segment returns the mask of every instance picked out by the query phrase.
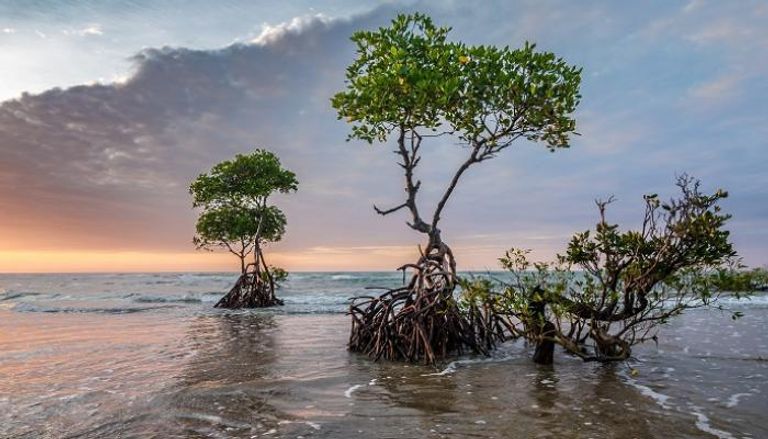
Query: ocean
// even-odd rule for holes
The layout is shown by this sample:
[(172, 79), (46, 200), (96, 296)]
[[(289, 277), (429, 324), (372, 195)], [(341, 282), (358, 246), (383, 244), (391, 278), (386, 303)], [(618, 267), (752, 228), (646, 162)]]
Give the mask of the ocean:
[(725, 305), (743, 312), (744, 318), (734, 321), (728, 313), (712, 310), (692, 310), (662, 329), (658, 343), (636, 348), (632, 361), (609, 365), (585, 363), (559, 352), (551, 368), (531, 363), (531, 348), (520, 341), (503, 344), (491, 357), (466, 356), (436, 367), (371, 361), (345, 349), (350, 321), (345, 313), (350, 296), (372, 293), (365, 287), (390, 287), (402, 283), (401, 273), (293, 273), (279, 294), (286, 306), (261, 310), (233, 311), (213, 309), (214, 304), (236, 279), (235, 274), (0, 274), (0, 438), (522, 438), (669, 438), (673, 437), (768, 438), (768, 295), (758, 295), (747, 301), (727, 301)]

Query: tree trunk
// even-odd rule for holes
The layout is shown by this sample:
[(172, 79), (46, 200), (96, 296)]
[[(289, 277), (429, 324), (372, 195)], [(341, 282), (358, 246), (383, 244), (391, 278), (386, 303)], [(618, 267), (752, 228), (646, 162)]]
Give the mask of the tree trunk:
[(597, 361), (609, 362), (610, 361), (620, 361), (628, 359), (631, 354), (631, 347), (628, 342), (618, 337), (609, 334), (604, 330), (600, 328), (593, 328), (591, 335), (595, 343), (595, 356)]
[(555, 344), (551, 337), (555, 336), (556, 329), (554, 324), (550, 321), (546, 321), (541, 329), (540, 338), (537, 343), (533, 357), (533, 361), (538, 364), (547, 365), (553, 364), (554, 350)]
[[(554, 351), (555, 344), (553, 338), (556, 334), (556, 326), (546, 317), (547, 302), (543, 300), (532, 301), (528, 304), (528, 312), (530, 320), (525, 324), (530, 326), (530, 334), (536, 341), (536, 345), (533, 356), (533, 361), (538, 364), (548, 365), (553, 363)], [(544, 295), (544, 291), (541, 288), (537, 287), (533, 289), (532, 294)]]
[(270, 271), (260, 247), (257, 247), (257, 251), (259, 252), (259, 260), (260, 260), (264, 275), (261, 278), (266, 277), (265, 283), (268, 289), (273, 300), (277, 300), (275, 294), (276, 286), (271, 271)]

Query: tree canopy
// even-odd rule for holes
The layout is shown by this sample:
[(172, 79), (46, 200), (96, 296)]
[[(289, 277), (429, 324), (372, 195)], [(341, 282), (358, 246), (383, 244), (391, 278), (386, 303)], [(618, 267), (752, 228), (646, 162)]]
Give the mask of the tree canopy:
[(628, 359), (633, 345), (655, 338), (658, 327), (688, 309), (712, 305), (725, 291), (737, 297), (758, 280), (755, 275), (745, 275), (738, 271), (739, 262), (725, 227), (730, 215), (723, 213), (719, 204), (728, 194), (720, 189), (710, 194), (702, 192), (698, 181), (684, 175), (677, 181), (682, 195), (662, 203), (656, 194), (644, 196), (645, 212), (640, 229), (624, 231), (607, 220), (606, 211), (612, 199), (597, 202), (600, 218), (594, 229), (575, 234), (568, 245), (566, 252), (554, 262), (530, 263), (524, 250), (512, 249), (501, 260), (502, 266), (512, 274), (511, 281), (502, 283), (502, 290), (493, 295), (491, 283), (482, 281), (465, 284), (465, 301), (490, 304), (516, 321), (510, 325), (512, 335), (560, 344), (569, 352), (586, 360), (611, 361)]
[(233, 159), (218, 163), (207, 173), (200, 174), (190, 186), (194, 207), (201, 207), (202, 211), (196, 225), (196, 235), (193, 240), (197, 247), (207, 249), (224, 248), (239, 257), (241, 264), (241, 271), (246, 272), (245, 258), (253, 252), (256, 270), (260, 272), (260, 262), (268, 276), (269, 271), (263, 261), (261, 247), (264, 243), (280, 241), (285, 231), (286, 217), (278, 207), (268, 205), (268, 198), (275, 192), (285, 193), (297, 190), (298, 184), (295, 174), (282, 166), (277, 156), (269, 151), (259, 149), (250, 154), (239, 154)]
[(524, 136), (532, 140), (544, 140), (551, 148), (567, 146), (568, 136), (576, 127), (571, 115), (579, 101), (580, 69), (569, 65), (552, 53), (535, 51), (535, 45), (527, 43), (520, 49), (482, 45), (473, 46), (446, 40), (451, 28), (435, 26), (429, 17), (419, 13), (411, 15), (398, 15), (390, 27), (377, 30), (356, 32), (351, 39), (356, 43), (358, 57), (347, 69), (347, 90), (335, 95), (331, 103), (340, 115), (353, 123), (351, 137), (371, 142), (387, 140), (390, 134), (399, 128), (454, 132), (465, 142), (487, 144), (486, 154), (493, 154), (517, 137)]
[(235, 207), (227, 205), (206, 210), (201, 213), (196, 224), (196, 234), (192, 242), (200, 249), (224, 248), (241, 259), (241, 270), (245, 270), (244, 261), (245, 257), (252, 252), (257, 241), (266, 242), (276, 242), (280, 240), (285, 232), (286, 218), (282, 211), (273, 205), (265, 208), (247, 208)]
[[(331, 98), (339, 117), (352, 123), (349, 139), (359, 139), (369, 143), (386, 141), (393, 137), (398, 141), (398, 154), (406, 175), (407, 200), (397, 207), (386, 210), (376, 209), (381, 214), (387, 214), (408, 207), (413, 217), (410, 227), (425, 233), (436, 232), (441, 213), (462, 174), (470, 165), (491, 158), (520, 138), (544, 143), (551, 150), (568, 146), (569, 137), (576, 130), (572, 114), (579, 102), (580, 69), (548, 52), (537, 51), (535, 45), (527, 43), (520, 49), (450, 42), (447, 38), (450, 28), (436, 26), (427, 15), (397, 15), (390, 26), (373, 31), (358, 31), (351, 37), (357, 47), (357, 58), (346, 70), (346, 89)], [(469, 155), (456, 172), (430, 218), (424, 221), (415, 202), (421, 183), (413, 174), (421, 158), (419, 150), (424, 137), (450, 136), (469, 147)]]
[(208, 208), (225, 205), (245, 207), (252, 207), (263, 206), (267, 198), (275, 192), (285, 193), (297, 190), (298, 182), (294, 173), (282, 167), (279, 158), (272, 152), (260, 148), (250, 154), (239, 154), (232, 160), (223, 161), (215, 165), (209, 173), (200, 174), (190, 186), (190, 192), (193, 197), (193, 206)]
[(259, 209), (253, 208), (240, 208), (228, 206), (224, 206), (204, 211), (200, 216), (196, 225), (197, 237), (196, 241), (202, 246), (217, 245), (221, 243), (241, 240), (252, 243), (257, 237), (264, 241), (276, 242), (280, 240), (285, 232), (286, 218), (282, 211), (274, 206)]

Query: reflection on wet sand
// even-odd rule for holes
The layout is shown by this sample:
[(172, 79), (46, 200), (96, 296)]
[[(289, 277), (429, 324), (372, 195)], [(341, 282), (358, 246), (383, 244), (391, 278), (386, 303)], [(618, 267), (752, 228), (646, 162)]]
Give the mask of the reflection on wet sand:
[(378, 391), (379, 402), (383, 402), (393, 409), (411, 409), (414, 415), (432, 416), (438, 414), (445, 414), (459, 411), (455, 405), (457, 401), (457, 393), (461, 391), (457, 386), (456, 382), (449, 377), (442, 379), (428, 379), (433, 371), (429, 367), (416, 365), (405, 365), (397, 363), (386, 363), (379, 365), (369, 366)]
[(192, 321), (187, 332), (187, 343), (194, 354), (181, 370), (176, 383), (167, 389), (160, 405), (169, 422), (162, 425), (159, 433), (176, 434), (182, 437), (231, 435), (242, 436), (264, 433), (275, 428), (280, 420), (284, 418), (269, 402), (276, 391), (274, 387), (265, 384), (274, 376), (274, 363), (276, 358), (273, 334), (278, 328), (273, 316), (248, 313), (227, 313), (222, 314), (199, 316)]
[(274, 334), (279, 328), (273, 315), (240, 312), (197, 316), (191, 322), (187, 329), (185, 342), (188, 350), (195, 353), (179, 373), (179, 387), (208, 386), (225, 386), (235, 384), (242, 384), (267, 378), (272, 372), (276, 358)]
[[(22, 329), (0, 347), (0, 431), (1, 438), (73, 437), (180, 438), (215, 437), (330, 438), (383, 437), (392, 438), (623, 437), (701, 437), (705, 431), (751, 433), (753, 438), (766, 431), (763, 420), (766, 363), (730, 359), (732, 346), (717, 343), (717, 328), (707, 329), (705, 315), (670, 330), (683, 334), (688, 330), (712, 339), (712, 344), (684, 345), (667, 352), (641, 351), (640, 376), (628, 376), (626, 364), (587, 364), (559, 353), (553, 367), (532, 364), (529, 350), (521, 344), (505, 344), (493, 358), (467, 358), (439, 368), (372, 361), (346, 351), (347, 315), (278, 315), (258, 312), (160, 311), (116, 316), (55, 314), (35, 315), (35, 325), (24, 326), (26, 315), (4, 312), (0, 324)], [(756, 335), (764, 320), (746, 316)], [(685, 335), (686, 344), (696, 338)]]

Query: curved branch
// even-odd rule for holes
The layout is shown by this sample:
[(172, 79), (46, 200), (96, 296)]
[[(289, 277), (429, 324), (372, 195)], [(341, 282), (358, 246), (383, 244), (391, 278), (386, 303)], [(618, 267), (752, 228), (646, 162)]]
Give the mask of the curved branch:
[(434, 213), (431, 228), (436, 229), (442, 212), (449, 198), (457, 185), (458, 182), (463, 173), (474, 163), (478, 162), (477, 155), (478, 149), (473, 147), (473, 151), (469, 158), (461, 165), (454, 175), (448, 187), (439, 202)]

